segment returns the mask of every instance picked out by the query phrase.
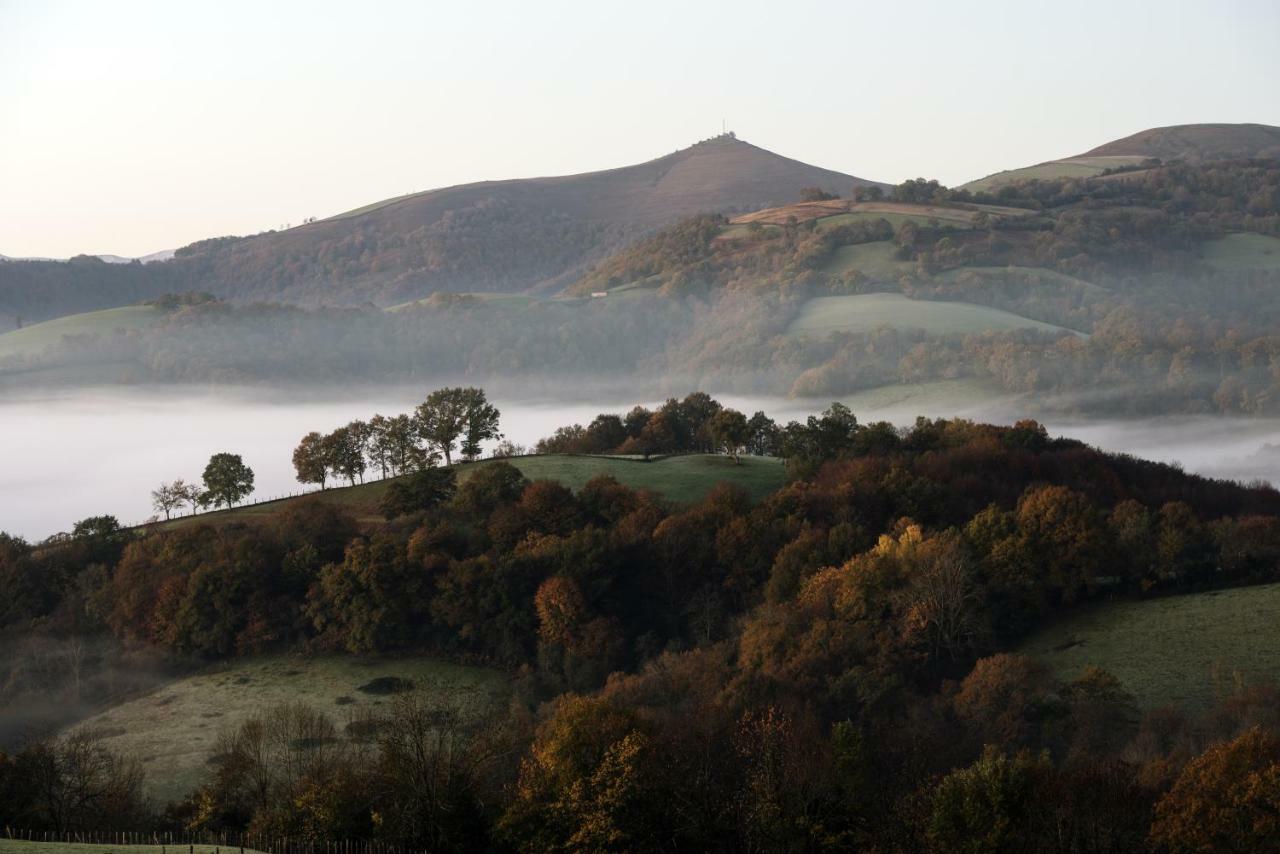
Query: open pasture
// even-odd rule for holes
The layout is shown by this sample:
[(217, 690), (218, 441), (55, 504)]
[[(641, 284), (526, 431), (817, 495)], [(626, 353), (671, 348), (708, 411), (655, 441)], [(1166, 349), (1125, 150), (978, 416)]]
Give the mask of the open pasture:
[(364, 659), (348, 656), (298, 658), (281, 655), (238, 660), (169, 683), (151, 693), (114, 706), (78, 724), (77, 728), (99, 732), (109, 748), (142, 761), (148, 792), (160, 800), (182, 796), (201, 783), (212, 768), (208, 761), (220, 732), (233, 727), (266, 708), (287, 703), (304, 703), (328, 714), (341, 729), (358, 709), (383, 705), (387, 697), (360, 689), (376, 680), (391, 677), (410, 680), (415, 690), (478, 714), (490, 708), (505, 692), (505, 678), (497, 671), (447, 664), (431, 658)]
[(1135, 695), (1141, 707), (1178, 706), (1202, 712), (1242, 683), (1280, 680), (1280, 583), (1139, 601), (1119, 602), (1084, 608), (1030, 638), (1019, 650), (1050, 665), (1061, 678), (1073, 679), (1087, 666), (1096, 666), (1111, 672)]
[(1253, 233), (1234, 233), (1216, 240), (1206, 241), (1203, 245), (1203, 256), (1205, 263), (1216, 269), (1229, 271), (1246, 270), (1280, 270), (1280, 238)]
[(145, 305), (135, 305), (69, 315), (0, 334), (0, 357), (19, 355), (36, 355), (53, 345), (58, 344), (64, 337), (82, 335), (103, 335), (144, 328), (163, 316), (163, 310), (155, 306)]
[(823, 336), (836, 332), (870, 332), (882, 327), (898, 329), (919, 329), (934, 335), (969, 334), (1027, 329), (1053, 333), (1071, 332), (1062, 327), (1034, 320), (1004, 311), (970, 303), (914, 300), (893, 292), (812, 298), (808, 300), (788, 329), (788, 335)]
[(1046, 162), (1017, 169), (1001, 171), (967, 183), (960, 188), (976, 193), (993, 191), (1004, 185), (1031, 180), (1050, 180), (1064, 178), (1089, 178), (1099, 176), (1107, 169), (1131, 165), (1142, 162), (1143, 157), (1122, 155), (1102, 155), (1098, 156), (1082, 156)]
[[(650, 490), (678, 504), (696, 503), (721, 481), (743, 486), (756, 501), (782, 486), (786, 479), (784, 466), (777, 459), (743, 456), (738, 466), (728, 457), (717, 455), (681, 455), (645, 461), (622, 457), (565, 455), (535, 455), (508, 459), (530, 480), (555, 480), (576, 491), (597, 475), (606, 474), (633, 488)], [(383, 521), (379, 506), (391, 479), (350, 486), (333, 488), (311, 494), (347, 509), (362, 523), (375, 524)], [(264, 518), (279, 511), (286, 502), (303, 499), (288, 498), (284, 500), (177, 518), (156, 527), (175, 527), (195, 523), (223, 524)], [(458, 465), (458, 479), (460, 484), (492, 460)]]

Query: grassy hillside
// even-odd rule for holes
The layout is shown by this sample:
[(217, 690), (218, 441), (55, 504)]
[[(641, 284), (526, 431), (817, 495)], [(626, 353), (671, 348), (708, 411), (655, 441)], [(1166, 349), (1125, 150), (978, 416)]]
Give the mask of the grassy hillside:
[(875, 293), (867, 294), (812, 298), (804, 303), (798, 316), (788, 328), (788, 335), (824, 336), (833, 332), (869, 332), (881, 327), (901, 329), (921, 329), (932, 334), (964, 334), (1021, 329), (1031, 329), (1049, 332), (1067, 332), (1064, 328), (996, 309), (968, 303), (913, 300), (901, 294)]
[(1098, 176), (1106, 169), (1136, 164), (1150, 158), (1196, 162), (1242, 158), (1280, 158), (1280, 127), (1256, 124), (1190, 124), (1148, 129), (1124, 138), (1105, 143), (1080, 155), (1046, 162), (1018, 169), (1002, 171), (962, 185), (963, 189), (975, 192), (996, 190), (1003, 185), (1034, 179), (1083, 178)]
[(149, 305), (137, 305), (69, 315), (0, 334), (0, 358), (13, 355), (37, 354), (60, 341), (64, 336), (85, 335), (108, 335), (115, 332), (143, 328), (165, 314), (161, 308)]
[(137, 757), (143, 764), (150, 794), (161, 799), (179, 797), (200, 783), (209, 769), (208, 758), (220, 732), (236, 725), (267, 707), (292, 702), (307, 704), (327, 713), (343, 728), (362, 708), (377, 707), (387, 702), (385, 695), (360, 690), (373, 680), (390, 676), (411, 680), (416, 690), (456, 703), (479, 714), (491, 707), (505, 692), (505, 677), (493, 670), (452, 665), (428, 658), (366, 659), (351, 657), (312, 657), (266, 656), (235, 661), (170, 683), (145, 696), (117, 705), (77, 725), (104, 734), (107, 746), (123, 754)]
[[(779, 488), (786, 482), (785, 470), (780, 461), (772, 458), (742, 457), (740, 465), (734, 465), (730, 458), (714, 455), (684, 455), (646, 461), (616, 457), (553, 455), (538, 455), (509, 459), (530, 480), (553, 479), (576, 491), (594, 476), (606, 474), (633, 488), (651, 490), (676, 503), (693, 503), (705, 496), (717, 483), (727, 482), (743, 486), (756, 501)], [(349, 487), (331, 488), (318, 494), (328, 501), (346, 508), (362, 522), (373, 523), (382, 521), (378, 507), (391, 480), (385, 480)], [(278, 511), (286, 501), (300, 500), (295, 498), (175, 519), (160, 526), (174, 527), (199, 522), (226, 523), (262, 518)], [(457, 466), (460, 484), (490, 461)]]
[(1022, 217), (1030, 214), (1025, 210), (988, 205), (973, 205), (967, 208), (894, 202), (853, 202), (841, 199), (813, 202), (802, 202), (760, 210), (734, 217), (730, 221), (731, 226), (758, 223), (765, 225), (783, 226), (792, 221), (801, 223), (816, 219), (819, 227), (831, 227), (851, 222), (884, 218), (897, 226), (908, 220), (922, 226), (932, 222), (960, 227), (971, 227), (981, 212), (993, 216)]
[(1215, 268), (1225, 270), (1280, 270), (1280, 238), (1251, 233), (1229, 234), (1221, 239), (1204, 242), (1203, 247), (1204, 262)]
[(897, 247), (891, 240), (866, 243), (838, 247), (823, 267), (822, 272), (835, 275), (855, 270), (873, 278), (892, 280), (915, 269), (914, 262), (901, 260), (896, 257)]
[(1117, 676), (1145, 708), (1176, 704), (1200, 711), (1231, 689), (1237, 680), (1280, 680), (1280, 635), (1275, 616), (1280, 609), (1280, 583), (1144, 601), (1109, 604), (1085, 610), (1056, 624), (1030, 639), (1020, 651), (1049, 663), (1062, 678), (1074, 678), (1087, 664), (1102, 667)]
[(1088, 152), (1083, 156), (1137, 156), (1167, 160), (1205, 161), (1239, 158), (1263, 158), (1280, 156), (1280, 127), (1258, 124), (1233, 124), (1219, 123), (1179, 125), (1148, 129), (1124, 138), (1108, 142)]
[[(992, 382), (973, 378), (888, 385), (840, 396), (838, 400), (856, 413), (867, 413), (875, 420), (887, 419), (899, 423), (905, 423), (920, 415), (939, 417), (951, 417), (973, 413), (1009, 399), (1009, 395)], [(830, 404), (827, 399), (813, 399), (812, 408), (817, 410)]]
[(963, 184), (961, 188), (974, 192), (992, 191), (1003, 185), (1030, 180), (1045, 180), (1063, 178), (1088, 178), (1097, 176), (1107, 169), (1137, 164), (1145, 160), (1144, 156), (1081, 156), (1059, 160), (1051, 161), (1017, 169), (1003, 171)]

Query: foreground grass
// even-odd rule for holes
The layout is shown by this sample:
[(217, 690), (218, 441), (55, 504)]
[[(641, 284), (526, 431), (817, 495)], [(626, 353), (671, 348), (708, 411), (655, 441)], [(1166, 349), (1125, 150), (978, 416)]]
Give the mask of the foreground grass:
[[(617, 457), (557, 455), (538, 455), (508, 459), (530, 480), (555, 480), (576, 491), (597, 475), (610, 475), (628, 487), (650, 490), (677, 504), (696, 503), (722, 480), (743, 487), (757, 501), (785, 484), (785, 470), (781, 462), (775, 458), (742, 457), (740, 465), (735, 465), (730, 458), (716, 455), (693, 455), (668, 457), (647, 462)], [(383, 521), (378, 508), (391, 480), (383, 480), (350, 487), (334, 488), (313, 494), (348, 510), (361, 522), (370, 524)], [(159, 528), (172, 528), (197, 523), (222, 524), (260, 519), (278, 512), (288, 502), (302, 499), (291, 499), (180, 518), (155, 526)], [(460, 484), (493, 460), (456, 466)]]
[(967, 334), (1025, 329), (1059, 333), (1071, 331), (1058, 326), (997, 309), (970, 303), (912, 300), (901, 294), (885, 293), (864, 294), (813, 298), (806, 302), (788, 330), (789, 335), (824, 336), (833, 332), (870, 332), (881, 327), (900, 329), (921, 329), (930, 334)]
[(505, 677), (496, 671), (450, 664), (430, 658), (364, 659), (348, 656), (298, 658), (279, 655), (232, 661), (199, 674), (175, 680), (149, 694), (121, 704), (78, 724), (76, 728), (95, 730), (104, 736), (106, 745), (122, 755), (134, 757), (143, 763), (148, 794), (162, 802), (186, 794), (202, 782), (210, 768), (208, 761), (219, 733), (274, 705), (298, 701), (328, 713), (341, 728), (363, 709), (375, 708), (389, 701), (386, 697), (362, 692), (359, 687), (379, 677), (397, 677), (412, 680), (414, 689), (480, 715), (505, 695)]
[(1143, 601), (1108, 604), (1088, 609), (1057, 623), (1031, 638), (1020, 651), (1048, 663), (1063, 679), (1075, 678), (1088, 665), (1098, 666), (1116, 675), (1144, 708), (1175, 705), (1199, 712), (1233, 690), (1238, 681), (1280, 680), (1280, 625), (1275, 618), (1280, 611), (1280, 583)]
[[(114, 851), (124, 851), (130, 854), (239, 854), (241, 848), (230, 846), (172, 844), (168, 845), (137, 844), (40, 842), (0, 838), (0, 854), (109, 854)], [(263, 854), (255, 849), (244, 848), (242, 854)]]

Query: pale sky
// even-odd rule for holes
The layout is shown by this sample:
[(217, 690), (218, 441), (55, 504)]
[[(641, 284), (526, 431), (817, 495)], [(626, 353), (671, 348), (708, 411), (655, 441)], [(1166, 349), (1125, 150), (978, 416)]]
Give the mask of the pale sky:
[(1280, 122), (1280, 4), (1276, 0), (1181, 2), (785, 2), (610, 2), (211, 2), (0, 0), (0, 255), (64, 257), (81, 252), (140, 255), (220, 234), (245, 234), (335, 213), (393, 195), (482, 179), (570, 173), (640, 163), (719, 132), (722, 118), (744, 140), (806, 162), (885, 182), (926, 175), (951, 186), (995, 171), (1077, 153), (1151, 126), (1198, 122)]

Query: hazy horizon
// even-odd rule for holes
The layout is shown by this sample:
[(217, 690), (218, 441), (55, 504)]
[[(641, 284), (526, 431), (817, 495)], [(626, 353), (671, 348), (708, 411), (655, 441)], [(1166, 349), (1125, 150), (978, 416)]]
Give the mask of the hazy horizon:
[(1280, 9), (1262, 2), (1182, 3), (1153, 14), (1141, 5), (1086, 3), (1065, 17), (1046, 4), (990, 4), (977, 11), (930, 2), (895, 11), (877, 4), (736, 4), (662, 5), (624, 11), (582, 4), (498, 5), (482, 17), (459, 7), (420, 8), (411, 4), (220, 4), (215, 11), (139, 1), (109, 6), (0, 0), (0, 254), (13, 256), (144, 255), (215, 235), (246, 234), (333, 214), (391, 196), (478, 180), (569, 174), (627, 165), (661, 156), (729, 128), (751, 143), (809, 163), (884, 182), (926, 175), (954, 185), (1003, 169), (1070, 155), (1149, 127), (1198, 122), (1280, 123), (1280, 110), (1270, 92), (1280, 75), (1280, 56), (1269, 45), (1280, 28)]

